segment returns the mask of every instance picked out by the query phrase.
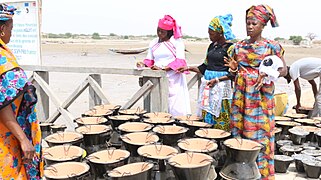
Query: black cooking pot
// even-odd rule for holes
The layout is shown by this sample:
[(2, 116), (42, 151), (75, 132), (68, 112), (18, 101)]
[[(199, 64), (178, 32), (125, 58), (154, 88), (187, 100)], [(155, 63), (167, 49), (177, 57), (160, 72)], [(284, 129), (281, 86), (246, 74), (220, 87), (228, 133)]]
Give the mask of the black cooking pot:
[(121, 107), (120, 105), (104, 104), (103, 105), (99, 105), (95, 106), (91, 109), (82, 114), (83, 117), (102, 117), (100, 116), (107, 118), (109, 116), (113, 116), (118, 115), (118, 112)]
[(52, 127), (53, 123), (48, 123), (42, 122), (41, 121), (40, 126), (42, 137), (42, 139), (46, 138), (47, 136), (51, 134), (51, 125)]
[(67, 126), (62, 124), (52, 124), (54, 125), (50, 126), (52, 133), (63, 132), (66, 130)]
[(284, 153), (283, 154), (283, 155), (292, 156), (293, 154), (297, 154), (301, 152), (303, 149), (302, 145), (285, 145), (280, 148), (280, 152)]
[(175, 155), (170, 158), (169, 158), (168, 162), (175, 175), (175, 177), (179, 180), (207, 180), (213, 159), (212, 157), (206, 154), (201, 153), (185, 152), (187, 153), (182, 153)]
[(141, 118), (139, 116), (135, 115), (118, 115), (114, 116), (110, 116), (106, 117), (111, 121), (111, 123), (113, 130), (118, 130), (118, 126), (124, 123), (129, 122), (139, 122)]
[(204, 118), (194, 115), (190, 114), (188, 115), (176, 116), (173, 118), (177, 121), (202, 121), (203, 119)]
[(292, 140), (293, 144), (298, 145), (302, 145), (306, 140), (307, 135), (309, 135), (309, 132), (308, 132), (301, 128), (294, 127), (289, 129), (290, 135), (290, 139)]
[(302, 161), (304, 168), (305, 171), (308, 178), (314, 178), (319, 179), (319, 177), (321, 174), (321, 162), (315, 159), (304, 159), (306, 160), (302, 160)]
[(175, 122), (175, 120), (170, 118), (171, 117), (152, 117), (148, 118), (144, 118), (143, 121), (146, 123), (154, 125), (152, 126), (165, 125), (173, 125)]
[(49, 166), (45, 168), (44, 173), (46, 180), (88, 180), (92, 179), (92, 177), (90, 171), (90, 167), (88, 164), (79, 162), (63, 162), (61, 163), (57, 163)]
[(136, 115), (140, 117), (141, 118), (140, 121), (143, 117), (145, 113), (146, 115), (147, 111), (142, 109), (141, 110), (138, 106), (136, 109), (120, 109), (118, 113), (120, 114), (118, 115)]
[(98, 117), (80, 117), (75, 119), (74, 122), (76, 122), (78, 126), (91, 125), (110, 125), (110, 122), (109, 124), (108, 119), (102, 116)]
[(179, 121), (179, 124), (184, 127), (187, 127), (189, 129), (186, 134), (187, 137), (193, 137), (195, 136), (195, 132), (201, 128), (210, 128), (214, 126), (212, 125), (204, 122), (198, 121)]
[(181, 139), (185, 138), (186, 134), (186, 133), (188, 130), (188, 128), (180, 126), (168, 125), (160, 126), (162, 125), (160, 125), (155, 127), (154, 126), (153, 130), (162, 141), (163, 144), (173, 146), (177, 145), (177, 141), (180, 139)]
[(280, 173), (286, 173), (289, 166), (294, 160), (292, 157), (284, 155), (275, 155), (274, 159), (275, 167), (274, 165), (275, 171), (275, 172)]
[(164, 118), (170, 118), (173, 116), (169, 113), (163, 112), (152, 112), (150, 113), (146, 113), (142, 116), (145, 118), (153, 118), (157, 117)]
[(133, 163), (121, 166), (116, 168), (109, 172), (108, 171), (108, 176), (112, 178), (114, 180), (151, 180), (152, 178), (152, 169), (154, 165), (152, 163), (144, 162), (136, 162), (138, 163)]
[(159, 137), (153, 133), (151, 132), (136, 132), (134, 133), (130, 133), (123, 135), (120, 136), (121, 139), (127, 151), (128, 150), (131, 154), (131, 156), (136, 157), (140, 155), (137, 153), (137, 149), (142, 146), (145, 145), (155, 143), (159, 140)]
[(84, 138), (84, 145), (87, 146), (97, 145), (104, 144), (110, 139), (110, 136), (112, 132), (110, 126), (102, 125), (84, 125), (86, 126), (81, 126), (75, 129), (76, 132), (83, 134)]
[(170, 146), (154, 143), (156, 144), (151, 144), (142, 146), (137, 149), (138, 154), (141, 156), (143, 161), (153, 162), (155, 166), (154, 165), (154, 170), (164, 172), (166, 171), (166, 164), (167, 164), (166, 160), (174, 155), (178, 154), (178, 150)]
[(222, 169), (219, 174), (223, 177), (229, 179), (257, 179), (261, 177), (259, 170), (256, 163), (256, 159), (260, 151), (263, 146), (260, 144), (252, 140), (245, 139), (239, 138), (230, 138), (232, 139), (228, 139), (223, 142), (224, 146), (226, 147), (227, 157), (226, 161)]
[(59, 145), (70, 144), (77, 146), (80, 146), (83, 141), (83, 136), (81, 133), (75, 132), (71, 132), (67, 131), (65, 132), (57, 132), (50, 135), (45, 138), (45, 141), (48, 143), (49, 147), (55, 146)]
[(43, 157), (47, 166), (50, 165), (57, 163), (74, 161), (75, 162), (80, 162), (84, 153), (84, 149), (81, 148), (77, 146), (73, 146), (69, 144), (63, 144), (65, 145), (60, 145), (51, 147), (44, 149), (43, 153)]
[(308, 159), (312, 160), (314, 157), (309, 155), (303, 154), (294, 154), (293, 153), (292, 158), (294, 158), (295, 163), (295, 167), (298, 172), (305, 172), (304, 168), (303, 163), (302, 161), (306, 159)]
[(119, 149), (106, 149), (108, 150), (103, 150), (90, 154), (87, 158), (87, 159), (92, 168), (93, 167), (95, 175), (95, 178), (105, 178), (107, 174), (107, 171), (111, 171), (111, 170), (120, 166), (122, 166), (128, 163), (128, 161), (130, 154), (128, 151)]
[(119, 125), (118, 129), (120, 132), (120, 134), (123, 134), (135, 132), (146, 132), (150, 131), (153, 127), (153, 125), (147, 123), (139, 122), (127, 122), (125, 123), (124, 123), (120, 125)]
[(275, 140), (276, 143), (279, 139), (280, 141), (281, 136), (282, 128), (277, 128), (275, 126), (274, 130)]
[(218, 149), (222, 150), (223, 148), (223, 142), (231, 137), (231, 133), (220, 129), (202, 128), (198, 129), (200, 130), (195, 131), (195, 135), (198, 137), (203, 138), (214, 140), (216, 141), (218, 145)]
[(288, 130), (293, 127), (298, 126), (302, 125), (301, 124), (296, 122), (290, 121), (277, 121), (275, 122), (277, 127), (281, 127), (282, 129), (281, 136), (282, 140), (284, 136), (285, 137), (287, 135), (289, 135), (289, 131)]

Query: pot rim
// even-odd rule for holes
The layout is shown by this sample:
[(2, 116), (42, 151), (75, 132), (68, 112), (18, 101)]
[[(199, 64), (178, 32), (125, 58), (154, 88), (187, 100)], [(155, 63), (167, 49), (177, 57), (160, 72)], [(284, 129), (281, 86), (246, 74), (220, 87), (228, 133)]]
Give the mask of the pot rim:
[(300, 126), (301, 124), (296, 122), (290, 121), (276, 121), (275, 123), (279, 125), (288, 126)]
[[(102, 116), (96, 117), (94, 116), (90, 116), (92, 117), (80, 117), (75, 119), (74, 121), (79, 124), (86, 125), (92, 125), (106, 123), (108, 120)], [(93, 119), (97, 121), (96, 122), (90, 121), (91, 120)], [(86, 119), (89, 120), (89, 121), (89, 122), (87, 121), (86, 123)]]
[[(128, 133), (124, 135), (122, 135), (120, 136), (121, 140), (128, 144), (141, 146), (144, 145), (154, 143), (158, 141), (159, 141), (159, 137), (155, 134), (150, 132), (134, 132), (132, 133)], [(146, 135), (145, 137), (145, 141), (144, 143), (140, 142), (133, 142), (133, 139), (130, 138), (130, 136), (134, 136), (137, 135)], [(153, 137), (155, 139), (150, 139)]]
[[(55, 161), (66, 161), (75, 159), (80, 157), (83, 156), (85, 150), (80, 147), (69, 144), (65, 144), (63, 145), (59, 145), (50, 147), (43, 150), (43, 158), (48, 160)], [(69, 152), (70, 150), (70, 148), (78, 150), (78, 153), (70, 157), (66, 158), (66, 156), (64, 156), (64, 159), (58, 158), (60, 159), (56, 159), (50, 155), (51, 154), (50, 151), (57, 149), (59, 150), (60, 149), (64, 152), (65, 152), (65, 154)], [(62, 155), (63, 153), (59, 153), (59, 155)], [(48, 153), (49, 152), (49, 155)]]
[(140, 109), (139, 107), (136, 109), (121, 109), (117, 112), (124, 114), (133, 115), (141, 115), (147, 113), (147, 111), (143, 109)]
[(198, 121), (202, 120), (202, 118), (196, 115), (188, 114), (189, 115), (175, 116), (174, 115), (174, 119), (179, 120), (177, 121), (185, 120), (194, 121)]
[[(89, 155), (86, 159), (91, 162), (97, 164), (110, 164), (114, 163), (119, 162), (129, 157), (130, 156), (130, 152), (126, 150), (120, 149), (104, 149), (106, 150), (101, 150), (93, 153)], [(124, 157), (119, 157), (123, 159), (114, 159), (116, 160), (105, 162), (107, 161), (99, 161), (95, 158), (93, 157), (99, 157), (96, 155), (102, 154), (106, 154), (107, 157), (112, 156), (113, 156), (113, 152), (114, 154), (116, 150), (116, 152), (120, 152), (124, 153)]]
[(166, 118), (159, 117), (155, 118), (149, 118), (142, 120), (146, 123), (153, 124), (169, 124), (175, 122), (175, 120), (170, 118)]
[[(231, 138), (226, 140), (222, 143), (227, 147), (228, 147), (232, 149), (243, 151), (255, 151), (259, 150), (263, 148), (263, 145), (253, 140), (246, 139), (242, 138)], [(254, 147), (250, 148), (240, 148), (242, 147), (238, 148), (230, 145), (231, 144), (226, 144), (231, 141), (236, 141), (241, 147), (243, 144), (243, 142), (252, 143), (250, 144), (256, 145)]]
[(304, 118), (308, 117), (308, 115), (300, 113), (288, 113), (284, 114), (284, 116), (292, 118)]
[[(80, 162), (64, 162), (60, 163), (56, 163), (49, 166), (45, 168), (44, 172), (44, 176), (48, 178), (57, 179), (66, 179), (77, 176), (81, 175), (89, 171), (90, 170), (90, 166), (88, 164)], [(61, 167), (59, 166), (65, 166), (71, 171), (70, 174), (68, 174), (61, 176), (49, 175), (49, 174), (45, 172), (52, 171), (54, 172), (57, 171), (57, 167)], [(84, 171), (79, 173), (75, 175), (74, 171), (73, 173), (74, 168), (68, 168), (76, 165), (85, 167), (84, 168)]]
[[(211, 164), (213, 162), (214, 158), (204, 153), (195, 152), (191, 152), (187, 151), (184, 153), (180, 153), (173, 156), (168, 159), (168, 163), (172, 166), (177, 167), (175, 168), (186, 169), (191, 169), (203, 167)], [(202, 156), (205, 158), (198, 163), (203, 163), (201, 164), (184, 164), (182, 165), (175, 161), (174, 162), (175, 158), (177, 158), (182, 156), (186, 156), (188, 162), (193, 160), (188, 160), (189, 158), (193, 158), (194, 155), (201, 156)]]
[[(176, 148), (166, 145), (160, 144), (154, 143), (156, 144), (150, 144), (142, 146), (137, 149), (138, 154), (141, 156), (152, 159), (157, 159), (161, 160), (168, 159), (172, 156), (176, 154), (178, 154), (178, 150)], [(150, 155), (143, 151), (146, 149), (151, 148), (149, 147), (154, 147), (154, 149), (152, 150), (158, 151), (160, 153), (162, 150), (162, 148), (166, 148), (173, 151), (173, 152), (169, 154), (166, 156), (162, 156), (155, 154)]]
[(136, 120), (140, 119), (140, 117), (136, 115), (116, 115), (114, 116), (109, 116), (108, 118), (113, 121), (115, 120), (116, 121), (125, 121)]
[(188, 126), (196, 127), (209, 128), (213, 125), (210, 124), (205, 122), (197, 121), (182, 120), (178, 122), (181, 122), (179, 123), (186, 124)]
[[(124, 123), (118, 126), (118, 129), (125, 132), (135, 132), (148, 131), (152, 129), (153, 127), (154, 126), (148, 123), (140, 122), (127, 122), (125, 123)], [(131, 128), (127, 129), (126, 130), (126, 126), (131, 127), (137, 126), (140, 125), (145, 125), (145, 128), (141, 129), (129, 129)]]
[[(123, 177), (127, 177), (135, 175), (148, 171), (152, 169), (154, 165), (153, 163), (145, 162), (135, 162), (137, 163), (132, 163), (121, 166), (113, 169), (112, 171), (108, 172), (108, 176), (113, 177), (111, 178)], [(141, 171), (139, 172), (130, 173), (126, 173), (129, 171), (125, 171), (121, 172), (121, 170), (126, 169), (130, 169), (130, 167), (134, 166), (138, 166), (141, 165)]]
[[(220, 129), (204, 128), (200, 128), (200, 129), (195, 131), (195, 135), (202, 138), (216, 139), (220, 139), (228, 137), (232, 134), (231, 133)], [(214, 136), (209, 136), (210, 134), (210, 132), (220, 132), (218, 133), (222, 136), (218, 136), (212, 137)]]
[[(84, 135), (92, 135), (105, 133), (111, 131), (111, 130), (110, 126), (98, 124), (95, 124), (91, 125), (87, 125), (81, 126), (76, 128), (75, 131)], [(91, 132), (92, 128), (101, 128), (96, 131), (92, 131)]]
[(290, 121), (293, 120), (289, 117), (283, 116), (275, 116), (275, 121)]
[[(45, 142), (46, 141), (50, 143), (71, 143), (77, 141), (81, 139), (83, 139), (83, 134), (77, 132), (71, 131), (66, 131), (62, 132), (57, 132), (50, 135), (45, 138)], [(66, 134), (71, 134), (75, 135), (75, 138), (71, 140), (65, 140), (64, 138)], [(62, 137), (63, 140), (59, 140), (54, 137), (56, 136), (60, 138), (58, 139), (61, 139)]]
[(169, 113), (163, 112), (149, 112), (151, 113), (145, 113), (143, 116), (146, 118), (163, 117), (166, 118), (170, 118), (173, 116)]
[[(206, 153), (216, 151), (218, 147), (217, 143), (212, 140), (201, 138), (187, 138), (185, 139), (180, 139), (177, 144), (179, 148), (184, 150), (187, 151), (193, 152)], [(197, 145), (197, 142), (203, 142), (201, 141), (205, 142), (203, 141), (207, 142), (204, 149), (199, 149), (204, 147), (194, 148), (185, 147), (191, 145), (196, 142)], [(212, 146), (210, 149), (209, 146), (212, 145)], [(209, 149), (206, 149), (207, 148)]]
[[(188, 130), (189, 129), (181, 126), (171, 125), (159, 125), (155, 127), (152, 130), (153, 132), (166, 135), (174, 135), (186, 133)], [(178, 130), (177, 132), (170, 132), (165, 130), (169, 128), (179, 129)]]

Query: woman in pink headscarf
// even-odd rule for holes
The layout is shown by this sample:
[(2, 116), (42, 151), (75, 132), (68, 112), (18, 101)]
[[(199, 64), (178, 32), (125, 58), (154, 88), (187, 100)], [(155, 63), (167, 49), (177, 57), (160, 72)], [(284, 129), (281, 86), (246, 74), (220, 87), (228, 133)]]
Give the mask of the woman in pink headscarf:
[(257, 159), (257, 164), (261, 175), (261, 179), (274, 179), (274, 143), (275, 139), (273, 130), (275, 125), (274, 122), (274, 82), (264, 83), (264, 78), (269, 75), (259, 71), (259, 67), (264, 58), (271, 55), (275, 55), (281, 59), (284, 67), (278, 70), (279, 76), (285, 76), (287, 71), (284, 59), (283, 60), (284, 50), (278, 42), (262, 37), (262, 32), (269, 20), (273, 28), (278, 26), (275, 15), (271, 7), (265, 5), (251, 6), (246, 12), (246, 30), (249, 37), (236, 43), (229, 54), (231, 58), (224, 61), (229, 64), (230, 72), (236, 73), (235, 84), (231, 109), (231, 132), (233, 136), (253, 140), (263, 145)]
[(183, 41), (181, 38), (182, 36), (181, 27), (177, 25), (175, 19), (168, 15), (165, 15), (163, 19), (159, 19), (157, 31), (158, 38), (153, 39), (149, 45), (148, 53), (146, 59), (144, 60), (144, 64), (154, 70), (162, 70), (166, 71), (169, 83), (169, 96), (168, 105), (169, 107), (168, 112), (174, 116), (191, 114), (189, 94), (185, 74), (179, 72), (175, 70), (182, 66), (186, 66), (185, 55), (185, 46)]

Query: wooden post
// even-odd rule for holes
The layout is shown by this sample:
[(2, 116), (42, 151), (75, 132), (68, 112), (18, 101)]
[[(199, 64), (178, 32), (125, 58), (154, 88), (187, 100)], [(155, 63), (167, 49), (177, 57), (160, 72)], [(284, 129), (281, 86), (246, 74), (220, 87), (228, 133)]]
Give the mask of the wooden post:
[[(35, 86), (37, 90), (36, 91), (38, 95), (38, 101), (36, 106), (37, 110), (38, 119), (41, 121), (44, 121), (49, 118), (49, 97), (43, 90), (39, 85), (38, 83), (34, 83)], [(36, 71), (33, 73), (37, 73), (48, 85), (49, 83), (49, 72), (45, 71)]]
[(152, 82), (154, 86), (153, 87), (151, 90), (151, 93), (145, 96), (144, 99), (144, 109), (149, 112), (168, 112), (168, 80), (166, 76), (166, 73), (163, 74), (165, 75), (160, 78), (151, 77), (147, 77), (145, 75), (142, 79), (143, 84), (145, 84), (148, 80)]
[[(89, 109), (90, 109), (96, 105), (98, 105), (102, 104), (102, 100), (97, 94), (91, 86), (89, 86)], [(89, 76), (93, 78), (100, 86), (101, 88), (102, 84), (101, 79), (101, 75), (99, 74), (90, 74)]]

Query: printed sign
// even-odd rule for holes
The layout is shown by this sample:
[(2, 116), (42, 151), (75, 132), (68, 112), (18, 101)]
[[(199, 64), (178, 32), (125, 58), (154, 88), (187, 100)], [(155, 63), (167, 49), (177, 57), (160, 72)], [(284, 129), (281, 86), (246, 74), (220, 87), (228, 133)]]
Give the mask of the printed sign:
[(11, 50), (17, 59), (19, 64), (24, 65), (41, 65), (41, 57), (40, 38), (40, 34), (39, 15), (38, 17), (39, 10), (37, 1), (27, 1), (11, 0), (7, 0), (6, 4), (15, 6), (17, 9), (13, 18), (13, 23), (14, 21), (11, 39), (8, 45)]

